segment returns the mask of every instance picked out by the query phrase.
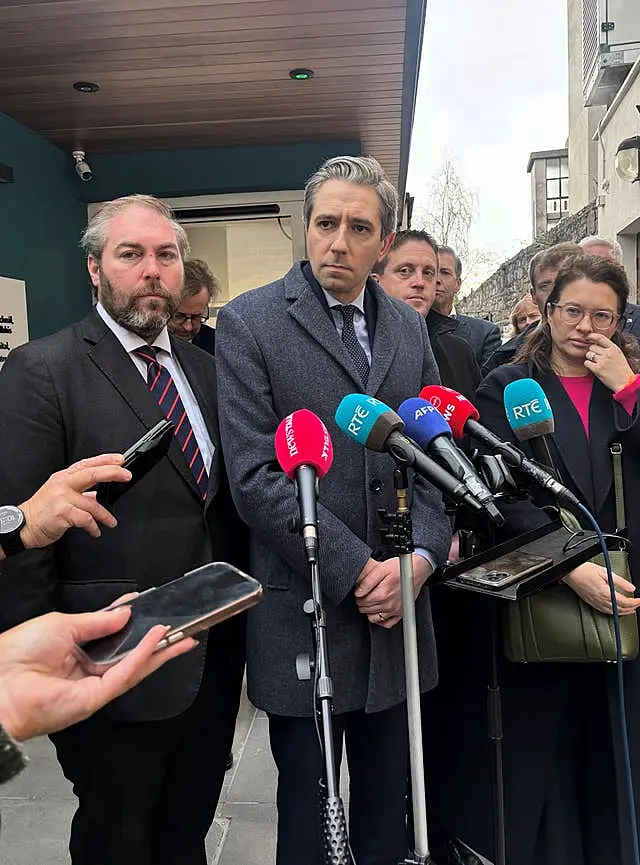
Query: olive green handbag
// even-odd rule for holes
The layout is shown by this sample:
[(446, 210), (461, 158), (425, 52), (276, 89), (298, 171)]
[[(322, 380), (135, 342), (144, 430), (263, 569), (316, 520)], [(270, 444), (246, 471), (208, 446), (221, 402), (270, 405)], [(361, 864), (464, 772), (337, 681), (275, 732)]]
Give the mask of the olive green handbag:
[[(503, 602), (502, 624), (504, 649), (507, 659), (516, 662), (591, 662), (616, 661), (616, 648), (613, 616), (601, 613), (583, 601), (569, 586), (558, 584), (516, 602)], [(622, 446), (616, 442), (611, 445), (616, 512), (616, 531), (626, 528), (624, 493), (622, 474)], [(620, 624), (623, 660), (633, 660), (639, 653), (639, 638), (637, 616), (632, 614), (620, 617)], [(630, 581), (628, 550), (609, 550), (612, 571)], [(563, 523), (574, 529), (580, 529), (577, 519), (567, 511), (562, 511)], [(604, 556), (600, 555), (590, 560), (604, 567)]]

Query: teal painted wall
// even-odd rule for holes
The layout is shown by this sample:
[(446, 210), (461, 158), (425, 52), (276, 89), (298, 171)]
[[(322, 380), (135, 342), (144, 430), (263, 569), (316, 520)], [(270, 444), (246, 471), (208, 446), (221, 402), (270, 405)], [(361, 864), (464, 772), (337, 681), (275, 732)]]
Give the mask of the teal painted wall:
[(91, 303), (89, 282), (82, 255), (77, 245), (86, 221), (86, 206), (79, 200), (75, 175), (69, 175), (68, 155), (5, 115), (0, 114), (0, 161), (14, 168), (14, 183), (0, 185), (0, 275), (23, 280), (27, 283), (27, 301), (30, 338), (50, 334), (82, 316)]
[(171, 197), (191, 195), (295, 189), (302, 188), (310, 174), (326, 159), (338, 155), (360, 155), (362, 151), (360, 141), (328, 141), (246, 147), (156, 151), (134, 153), (87, 156), (94, 173), (92, 182), (83, 184), (79, 193), (87, 201), (101, 201), (136, 192)]
[(0, 161), (14, 167), (14, 184), (0, 184), (0, 275), (26, 280), (30, 336), (34, 338), (51, 333), (82, 317), (90, 305), (91, 295), (85, 263), (77, 244), (86, 223), (86, 203), (107, 200), (135, 192), (168, 197), (302, 188), (310, 174), (326, 159), (338, 155), (360, 155), (362, 146), (356, 141), (303, 142), (294, 144), (248, 147), (161, 151), (101, 155), (88, 153), (87, 158), (93, 170), (93, 180), (84, 183), (75, 175), (72, 157), (6, 116), (0, 114)]

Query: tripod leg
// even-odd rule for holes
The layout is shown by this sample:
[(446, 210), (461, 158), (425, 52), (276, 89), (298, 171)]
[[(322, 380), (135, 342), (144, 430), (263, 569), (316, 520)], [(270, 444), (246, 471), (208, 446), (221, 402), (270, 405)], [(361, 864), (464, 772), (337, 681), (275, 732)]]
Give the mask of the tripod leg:
[(487, 712), (488, 734), (493, 743), (494, 830), (495, 865), (506, 865), (506, 836), (505, 797), (503, 763), (503, 738), (501, 697), (498, 670), (498, 601), (490, 601), (491, 676), (487, 696)]

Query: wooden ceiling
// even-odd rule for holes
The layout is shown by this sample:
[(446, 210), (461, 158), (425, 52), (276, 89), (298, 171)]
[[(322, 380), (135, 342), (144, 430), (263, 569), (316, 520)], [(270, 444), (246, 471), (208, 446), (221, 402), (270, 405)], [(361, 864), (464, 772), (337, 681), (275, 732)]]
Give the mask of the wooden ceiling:
[[(405, 19), (415, 0), (0, 0), (0, 110), (66, 150), (83, 149), (89, 154), (157, 149), (262, 144), (315, 140), (359, 139), (365, 153), (376, 156), (396, 183), (402, 173), (401, 129), (413, 107), (412, 82), (406, 80)], [(316, 75), (309, 81), (292, 81), (287, 73), (294, 67), (311, 67)], [(71, 87), (78, 79), (99, 83), (99, 93), (83, 95)], [(421, 21), (419, 31), (406, 37), (417, 57), (422, 34)]]

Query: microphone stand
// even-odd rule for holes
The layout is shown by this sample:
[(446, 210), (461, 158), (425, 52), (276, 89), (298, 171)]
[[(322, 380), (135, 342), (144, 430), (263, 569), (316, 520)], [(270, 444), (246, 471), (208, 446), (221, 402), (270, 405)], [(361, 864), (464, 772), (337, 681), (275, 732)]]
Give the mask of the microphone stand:
[[(306, 654), (299, 654), (296, 659), (297, 676), (301, 680), (308, 680), (314, 675), (314, 709), (324, 761), (324, 775), (320, 783), (320, 823), (323, 846), (324, 865), (353, 865), (353, 858), (350, 850), (344, 806), (339, 789), (339, 777), (336, 763), (333, 734), (333, 683), (330, 673), (325, 611), (323, 607), (318, 558), (318, 543), (308, 543), (308, 533), (305, 528), (305, 546), (310, 572), (312, 595), (303, 605), (303, 611), (309, 617), (312, 627), (314, 647), (314, 661)], [(294, 533), (299, 533), (300, 522), (294, 519), (291, 528)]]
[(397, 466), (394, 470), (394, 484), (397, 500), (397, 513), (389, 515), (383, 509), (377, 513), (385, 525), (381, 533), (384, 544), (388, 542), (395, 555), (399, 555), (402, 603), (404, 650), (407, 704), (410, 768), (414, 830), (414, 850), (399, 865), (434, 865), (429, 850), (427, 828), (425, 780), (422, 735), (419, 677), (412, 554), (414, 550), (411, 518), (408, 503), (408, 482), (406, 466)]

